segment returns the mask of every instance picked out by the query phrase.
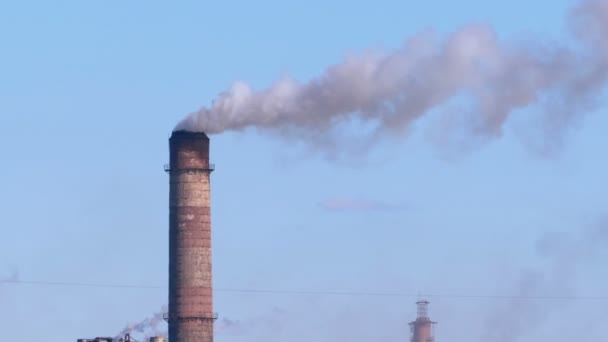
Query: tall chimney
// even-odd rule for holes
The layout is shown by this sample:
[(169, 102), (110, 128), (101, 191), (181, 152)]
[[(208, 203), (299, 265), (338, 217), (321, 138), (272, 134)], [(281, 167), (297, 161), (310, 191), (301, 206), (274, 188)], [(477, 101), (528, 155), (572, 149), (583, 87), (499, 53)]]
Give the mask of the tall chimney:
[(181, 131), (175, 131), (169, 139), (170, 151), (170, 163), (165, 169), (170, 174), (169, 215), (169, 311), (166, 315), (169, 327), (169, 341), (174, 342), (213, 342), (213, 324), (217, 316), (213, 311), (212, 294), (212, 267), (210, 201), (210, 174), (214, 168), (209, 162), (209, 137), (204, 133)]
[(421, 301), (416, 302), (417, 306), (417, 317), (415, 321), (409, 323), (410, 327), (411, 335), (411, 342), (434, 342), (433, 330), (433, 326), (436, 322), (431, 321), (428, 315), (428, 301), (421, 300)]

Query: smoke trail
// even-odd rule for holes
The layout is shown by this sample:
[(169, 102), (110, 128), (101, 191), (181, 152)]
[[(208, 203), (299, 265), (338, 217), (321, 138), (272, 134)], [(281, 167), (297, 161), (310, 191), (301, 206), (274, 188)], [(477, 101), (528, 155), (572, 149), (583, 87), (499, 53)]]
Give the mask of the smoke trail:
[(486, 25), (473, 25), (465, 27), (440, 40), (433, 32), (422, 32), (407, 40), (400, 49), (386, 53), (365, 53), (348, 57), (340, 63), (328, 67), (322, 76), (303, 84), (289, 77), (278, 80), (267, 89), (256, 91), (244, 82), (235, 82), (228, 91), (220, 94), (211, 105), (189, 115), (175, 126), (175, 130), (201, 131), (213, 134), (229, 130), (240, 130), (251, 127), (322, 147), (341, 142), (341, 129), (353, 122), (365, 125), (367, 133), (349, 137), (371, 142), (385, 136), (402, 136), (415, 120), (434, 110), (441, 111), (450, 101), (463, 96), (472, 104), (466, 110), (469, 135), (484, 139), (499, 137), (510, 114), (515, 110), (535, 105), (545, 114), (543, 122), (546, 133), (559, 135), (568, 127), (571, 121), (590, 109), (608, 80), (608, 0), (584, 0), (570, 12), (570, 21), (576, 42), (572, 47), (535, 40), (526, 44), (499, 41), (494, 31)]
[(147, 332), (144, 336), (145, 340), (151, 336), (159, 336), (164, 335), (157, 330), (159, 324), (163, 321), (163, 314), (166, 310), (164, 309), (160, 312), (155, 313), (151, 316), (146, 318), (138, 323), (130, 323), (114, 337), (118, 342), (122, 338), (127, 334), (131, 334), (136, 333), (143, 334)]
[[(259, 316), (243, 320), (237, 320), (224, 317), (215, 323), (214, 332), (218, 334), (237, 335), (241, 335), (252, 332), (257, 327), (267, 327), (272, 330), (281, 330), (282, 322), (285, 318), (286, 313), (282, 308), (274, 306), (271, 311)], [(166, 329), (160, 330), (158, 326), (162, 319), (162, 313), (167, 311), (165, 306), (162, 311), (146, 318), (139, 323), (129, 324), (120, 332), (114, 338), (117, 342), (127, 334), (137, 333), (143, 336), (143, 341), (147, 341), (150, 337), (157, 336), (167, 337), (168, 334)]]
[[(147, 341), (150, 337), (159, 336), (167, 337), (168, 333), (166, 329), (161, 331), (157, 327), (157, 323), (151, 324), (151, 323), (158, 314), (154, 314), (151, 318), (147, 318), (143, 321), (137, 324), (128, 324), (114, 339), (118, 341), (128, 333), (131, 334), (134, 332), (142, 334), (145, 332), (143, 336), (143, 341)], [(220, 334), (242, 335), (250, 326), (249, 324), (241, 321), (228, 318), (223, 318), (215, 324), (214, 332)]]
[[(594, 259), (608, 247), (608, 218), (599, 222), (576, 233), (545, 233), (537, 243), (537, 252), (548, 261), (548, 267), (543, 270), (531, 270), (523, 272), (517, 284), (515, 295), (524, 297), (529, 296), (565, 296), (572, 294), (576, 285), (577, 273), (584, 264)], [(498, 307), (486, 317), (486, 330), (481, 337), (481, 341), (506, 342), (514, 342), (530, 333), (550, 318), (551, 314), (567, 305), (567, 302), (557, 300), (545, 301), (538, 301), (522, 299), (514, 299)], [(584, 336), (578, 336), (584, 340)]]
[(287, 319), (287, 312), (281, 308), (273, 306), (270, 311), (259, 315), (258, 316), (242, 320), (236, 320), (228, 318), (224, 318), (217, 322), (215, 328), (215, 332), (219, 334), (236, 335), (244, 335), (246, 334), (251, 337), (251, 333), (257, 328), (262, 328), (271, 331), (278, 331), (282, 330), (284, 324)]
[(11, 283), (20, 281), (19, 280), (19, 274), (18, 270), (14, 270), (8, 275), (4, 276), (0, 276), (0, 282)]

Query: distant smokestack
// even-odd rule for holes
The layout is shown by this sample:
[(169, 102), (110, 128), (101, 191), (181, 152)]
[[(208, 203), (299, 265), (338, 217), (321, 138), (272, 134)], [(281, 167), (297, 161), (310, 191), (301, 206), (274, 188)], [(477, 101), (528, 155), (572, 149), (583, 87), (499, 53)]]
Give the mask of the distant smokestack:
[[(511, 112), (534, 105), (544, 115), (541, 129), (547, 138), (559, 138), (574, 120), (590, 110), (606, 84), (608, 75), (608, 0), (582, 0), (569, 14), (575, 44), (561, 44), (541, 40), (521, 41), (502, 41), (489, 25), (469, 25), (450, 34), (444, 39), (431, 31), (425, 31), (406, 40), (401, 48), (387, 52), (371, 52), (349, 56), (342, 62), (329, 66), (321, 76), (304, 83), (290, 78), (279, 79), (266, 89), (257, 90), (239, 80), (214, 100), (211, 106), (201, 108), (178, 123), (176, 130), (201, 131), (213, 134), (229, 130), (241, 130), (249, 127), (325, 148), (334, 147), (346, 137), (348, 142), (368, 143), (385, 136), (406, 136), (413, 122), (431, 112), (438, 113), (440, 121), (437, 141), (467, 140), (500, 137)], [(368, 129), (343, 130), (354, 122), (363, 124)]]
[(436, 322), (431, 321), (428, 315), (428, 301), (417, 301), (417, 317), (415, 321), (409, 323), (410, 327), (411, 335), (411, 342), (434, 342), (433, 326)]
[(210, 174), (214, 167), (209, 162), (209, 139), (205, 133), (197, 133), (182, 131), (175, 131), (169, 140), (170, 148), (170, 163), (167, 169), (170, 175), (169, 252), (169, 311), (166, 317), (169, 325), (169, 342), (213, 342), (213, 322), (216, 317), (213, 311), (212, 296), (212, 264), (211, 241), (210, 192)]

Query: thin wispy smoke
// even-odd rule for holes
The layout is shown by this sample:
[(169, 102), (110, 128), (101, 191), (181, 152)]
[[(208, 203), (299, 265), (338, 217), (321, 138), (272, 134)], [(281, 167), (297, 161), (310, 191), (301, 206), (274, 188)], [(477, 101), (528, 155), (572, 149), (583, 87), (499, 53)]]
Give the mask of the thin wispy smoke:
[(8, 283), (18, 282), (19, 280), (19, 274), (18, 270), (14, 270), (9, 274), (0, 276), (0, 281)]
[[(204, 107), (182, 120), (174, 130), (202, 131), (212, 134), (251, 127), (323, 148), (339, 144), (345, 136), (349, 142), (360, 142), (362, 146), (386, 136), (404, 136), (413, 122), (432, 111), (441, 113), (454, 100), (465, 98), (468, 105), (457, 108), (464, 118), (447, 122), (465, 123), (468, 137), (485, 140), (501, 136), (505, 124), (512, 113), (518, 109), (534, 106), (543, 114), (543, 131), (549, 137), (559, 137), (575, 119), (592, 109), (608, 78), (608, 0), (582, 0), (570, 13), (568, 21), (575, 39), (572, 44), (558, 44), (547, 41), (501, 41), (491, 27), (484, 25), (467, 26), (443, 38), (431, 31), (422, 32), (406, 40), (400, 49), (389, 52), (367, 52), (346, 57), (341, 63), (329, 66), (321, 76), (305, 83), (289, 78), (279, 79), (266, 89), (255, 90), (245, 82), (238, 81), (215, 99), (210, 107)], [(363, 125), (364, 129), (348, 131), (347, 126), (353, 123)], [(457, 129), (448, 124), (444, 130)]]
[(386, 211), (404, 209), (400, 206), (380, 201), (350, 197), (336, 197), (321, 201), (319, 204), (321, 208), (331, 211)]
[[(235, 335), (243, 335), (248, 334), (257, 328), (261, 327), (273, 330), (281, 330), (285, 319), (286, 311), (280, 308), (275, 306), (270, 311), (255, 317), (242, 320), (238, 320), (224, 317), (214, 323), (214, 333), (218, 334)], [(114, 341), (120, 341), (127, 334), (142, 336), (142, 341), (147, 341), (150, 337), (157, 336), (168, 337), (166, 326), (159, 325), (163, 317), (162, 312), (157, 312), (138, 323), (130, 323), (119, 333), (115, 336)], [(163, 312), (167, 311), (165, 306)]]
[(143, 336), (144, 340), (146, 340), (150, 337), (155, 336), (164, 336), (167, 334), (165, 332), (159, 330), (160, 326), (163, 321), (163, 312), (166, 311), (166, 307), (160, 312), (154, 313), (154, 314), (137, 323), (128, 323), (123, 330), (122, 330), (114, 337), (117, 342), (127, 334), (137, 334)]
[(223, 318), (215, 324), (214, 331), (220, 333), (226, 333), (236, 335), (241, 335), (244, 331), (243, 324), (240, 320), (236, 320), (228, 318)]
[(278, 331), (282, 330), (286, 320), (287, 311), (275, 306), (271, 308), (271, 310), (257, 316), (241, 320), (236, 320), (228, 318), (223, 318), (215, 324), (214, 330), (217, 334), (236, 335), (246, 335), (250, 337), (253, 332), (257, 329), (265, 329), (269, 331)]
[[(522, 273), (517, 281), (514, 294), (525, 297), (543, 295), (547, 296), (556, 295), (566, 296), (575, 292), (576, 282), (579, 277), (578, 271), (591, 261), (595, 259), (608, 248), (608, 218), (597, 223), (576, 232), (545, 233), (537, 242), (537, 253), (547, 261), (547, 268), (540, 270), (528, 270)], [(511, 299), (503, 304), (496, 306), (486, 317), (486, 329), (481, 337), (481, 341), (504, 342), (513, 342), (518, 341), (538, 328), (558, 310), (567, 306), (569, 302), (566, 300), (538, 301), (522, 299)], [(584, 341), (586, 336), (578, 336)]]

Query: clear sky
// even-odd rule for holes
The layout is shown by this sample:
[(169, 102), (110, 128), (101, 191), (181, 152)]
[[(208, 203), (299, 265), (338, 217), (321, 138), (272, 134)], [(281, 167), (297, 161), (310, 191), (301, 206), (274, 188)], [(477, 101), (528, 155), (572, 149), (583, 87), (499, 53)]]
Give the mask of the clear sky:
[[(327, 66), (366, 48), (395, 49), (408, 37), (431, 26), (444, 34), (469, 23), (484, 22), (493, 25), (501, 38), (543, 37), (555, 41), (568, 41), (565, 18), (572, 1), (414, 1), (406, 0), (285, 2), (107, 1), (4, 1), (0, 5), (0, 144), (2, 153), (0, 275), (3, 280), (151, 286), (147, 288), (84, 287), (15, 283), (0, 283), (2, 340), (16, 341), (73, 341), (77, 338), (116, 334), (129, 322), (137, 322), (161, 310), (167, 299), (168, 176), (162, 170), (168, 159), (168, 137), (177, 120), (210, 101), (237, 79), (261, 89), (286, 73), (304, 82), (320, 74)], [(407, 341), (407, 322), (415, 317), (414, 297), (235, 293), (226, 289), (464, 295), (469, 296), (608, 296), (606, 237), (597, 231), (605, 224), (608, 164), (606, 99), (597, 110), (581, 118), (567, 133), (563, 146), (551, 157), (540, 157), (529, 148), (520, 133), (534, 113), (525, 110), (507, 125), (503, 136), (449, 159), (428, 139), (432, 120), (418, 121), (407, 138), (381, 142), (356, 162), (329, 160), (253, 130), (212, 136), (212, 158), (216, 165), (212, 182), (215, 306), (221, 317), (218, 326), (238, 321), (217, 334), (216, 341)], [(431, 297), (430, 316), (438, 322), (437, 341), (482, 342), (599, 340), (607, 335), (608, 299), (530, 299)]]

